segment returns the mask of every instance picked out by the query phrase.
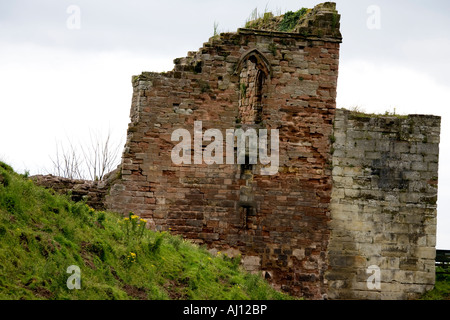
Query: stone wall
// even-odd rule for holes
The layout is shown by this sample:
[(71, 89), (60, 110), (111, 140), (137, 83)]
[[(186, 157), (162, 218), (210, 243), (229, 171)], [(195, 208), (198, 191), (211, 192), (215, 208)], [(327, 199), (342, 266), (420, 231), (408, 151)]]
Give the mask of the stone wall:
[[(122, 179), (112, 187), (107, 202), (109, 209), (124, 213), (131, 211), (153, 222), (154, 229), (167, 230), (232, 255), (241, 254), (244, 266), (249, 270), (263, 272), (266, 278), (276, 286), (296, 295), (317, 299), (326, 297), (327, 248), (329, 240), (329, 204), (331, 196), (330, 141), (334, 116), (340, 44), (339, 17), (333, 3), (325, 3), (309, 11), (296, 34), (269, 30), (240, 29), (235, 33), (225, 33), (210, 39), (198, 52), (190, 52), (187, 57), (176, 59), (174, 71), (161, 74), (146, 72), (132, 78), (133, 94), (127, 142), (122, 161)], [(239, 165), (195, 163), (195, 154), (192, 155), (192, 164), (175, 165), (171, 158), (171, 152), (178, 143), (170, 138), (175, 129), (186, 129), (194, 136), (194, 124), (197, 120), (202, 122), (202, 127), (196, 129), (197, 133), (212, 129), (224, 130), (241, 128), (278, 129), (280, 137), (280, 170), (275, 176), (260, 175), (262, 165)], [(202, 142), (200, 148), (205, 149), (210, 142)]]
[(106, 175), (104, 180), (100, 181), (93, 181), (77, 179), (71, 179), (50, 175), (38, 175), (30, 177), (36, 185), (37, 185), (52, 189), (61, 194), (66, 195), (70, 195), (73, 201), (85, 201), (88, 205), (97, 210), (106, 210), (106, 203), (105, 199), (106, 195), (109, 191), (109, 188), (113, 181), (118, 178), (118, 171), (116, 170)]
[[(412, 115), (407, 117), (365, 115), (337, 109), (334, 125), (333, 166), (333, 188), (331, 204), (331, 239), (329, 247), (329, 259), (330, 269), (327, 275), (329, 286), (329, 297), (343, 299), (413, 299), (433, 287), (435, 279), (435, 260), (439, 139), (440, 139), (440, 117)], [(367, 280), (371, 274), (366, 271), (371, 266), (379, 266), (381, 273), (381, 288), (372, 290), (368, 289)]]

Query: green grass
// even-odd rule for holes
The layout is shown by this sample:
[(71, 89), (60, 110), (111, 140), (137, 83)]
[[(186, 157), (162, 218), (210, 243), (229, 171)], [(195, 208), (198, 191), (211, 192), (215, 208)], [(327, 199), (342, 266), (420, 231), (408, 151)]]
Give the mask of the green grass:
[(259, 13), (257, 8), (254, 9), (245, 24), (245, 28), (261, 30), (279, 31), (286, 32), (291, 32), (295, 29), (299, 22), (311, 9), (303, 8), (295, 12), (291, 11), (286, 12), (282, 15), (276, 16), (271, 12), (267, 10), (267, 5), (263, 13)]
[(363, 109), (358, 106), (354, 107), (349, 109), (350, 110), (343, 108), (343, 110), (347, 110), (350, 111), (350, 115), (355, 118), (382, 118), (391, 117), (401, 119), (406, 119), (410, 116), (406, 115), (397, 114), (395, 107), (393, 112), (389, 111), (385, 111), (383, 114), (369, 113), (365, 112)]
[(296, 26), (301, 18), (307, 13), (308, 9), (306, 8), (301, 8), (301, 9), (295, 12), (289, 11), (285, 13), (282, 21), (279, 27), (279, 30), (285, 32), (291, 32)]
[[(446, 271), (448, 272), (445, 274), (436, 273), (436, 281), (435, 288), (424, 295), (423, 295), (421, 299), (424, 300), (450, 300), (450, 271)], [(443, 269), (438, 267), (436, 271), (438, 272), (442, 272), (445, 270)]]
[[(274, 290), (259, 276), (242, 272), (238, 258), (232, 259), (220, 254), (213, 256), (205, 249), (165, 232), (155, 232), (141, 228), (142, 224), (138, 218), (125, 219), (115, 213), (94, 211), (84, 203), (71, 202), (69, 198), (37, 186), (24, 175), (16, 174), (12, 168), (0, 162), (0, 299), (80, 299), (84, 300), (125, 299), (204, 299), (225, 300), (248, 299), (254, 300), (291, 299), (290, 297)], [(67, 272), (67, 268), (74, 265), (81, 269), (81, 289), (68, 290), (67, 281), (72, 274)]]

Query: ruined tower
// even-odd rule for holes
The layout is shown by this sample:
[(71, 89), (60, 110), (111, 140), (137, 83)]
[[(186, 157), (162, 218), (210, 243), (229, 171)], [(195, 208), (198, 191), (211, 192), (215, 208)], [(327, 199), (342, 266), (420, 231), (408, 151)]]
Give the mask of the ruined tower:
[[(130, 211), (147, 219), (155, 230), (167, 230), (232, 256), (241, 255), (243, 267), (251, 271), (259, 271), (275, 286), (292, 294), (314, 299), (334, 298), (344, 297), (359, 298), (358, 294), (349, 294), (346, 289), (363, 281), (356, 280), (366, 270), (370, 252), (380, 256), (388, 251), (381, 248), (377, 251), (370, 247), (378, 238), (361, 234), (350, 228), (369, 229), (365, 219), (373, 219), (378, 206), (372, 206), (372, 216), (365, 215), (369, 202), (389, 201), (382, 192), (400, 185), (404, 191), (407, 181), (425, 181), (429, 175), (437, 175), (437, 169), (422, 158), (427, 174), (411, 177), (413, 169), (399, 171), (383, 171), (385, 167), (400, 161), (402, 153), (410, 153), (412, 146), (401, 144), (405, 151), (398, 150), (394, 131), (403, 128), (401, 123), (393, 131), (393, 135), (382, 144), (384, 154), (358, 140), (356, 145), (349, 146), (347, 136), (357, 139), (353, 134), (351, 125), (365, 126), (368, 136), (380, 124), (349, 119), (348, 114), (340, 114), (336, 123), (336, 95), (341, 37), (339, 16), (334, 3), (327, 3), (276, 18), (268, 14), (233, 33), (223, 33), (213, 37), (198, 50), (174, 61), (175, 69), (166, 73), (145, 72), (132, 78), (133, 94), (127, 140), (122, 159), (120, 178), (112, 185), (106, 202), (108, 209), (126, 214)], [(195, 127), (201, 134), (212, 128), (225, 133), (230, 129), (279, 130), (279, 166), (274, 175), (261, 175), (262, 163), (211, 164), (195, 162), (195, 150), (190, 164), (173, 162), (170, 154), (179, 141), (173, 141), (172, 133), (178, 129), (185, 129), (195, 136)], [(433, 284), (435, 280), (430, 278), (432, 257), (412, 256), (407, 249), (400, 254), (407, 260), (392, 260), (400, 270), (402, 264), (413, 270), (419, 265), (428, 276), (418, 291)], [(366, 207), (360, 208), (365, 203), (355, 203), (357, 181), (350, 180), (365, 172), (368, 179), (378, 174), (379, 178), (366, 188), (381, 191), (366, 194)], [(426, 125), (437, 127), (440, 119), (432, 119), (418, 132), (411, 132), (411, 136), (422, 137), (422, 144), (438, 143), (439, 131), (435, 130), (428, 141), (424, 140)], [(362, 164), (348, 153), (349, 147), (359, 151), (358, 157), (367, 157), (366, 151), (371, 152), (374, 162)], [(415, 238), (429, 249), (433, 245), (425, 230)], [(430, 227), (435, 220), (435, 203), (429, 202)], [(210, 142), (201, 139), (200, 153), (206, 150)], [(394, 184), (390, 184), (389, 175), (394, 172), (399, 173)], [(436, 192), (425, 185), (417, 193)], [(375, 228), (379, 237), (383, 237), (383, 227)], [(357, 171), (364, 166), (378, 171)], [(418, 196), (414, 203), (422, 203), (424, 198)], [(223, 158), (233, 156), (226, 150)], [(352, 216), (357, 224), (351, 227)], [(431, 255), (427, 248), (422, 254)], [(396, 212), (403, 212), (400, 204)]]

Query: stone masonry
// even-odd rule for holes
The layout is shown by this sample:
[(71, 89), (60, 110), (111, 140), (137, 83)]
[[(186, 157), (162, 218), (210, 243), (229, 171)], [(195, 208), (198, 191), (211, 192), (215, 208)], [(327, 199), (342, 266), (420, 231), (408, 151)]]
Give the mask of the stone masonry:
[[(241, 256), (242, 265), (249, 271), (259, 272), (277, 288), (306, 299), (412, 299), (433, 287), (436, 232), (436, 212), (440, 118), (429, 116), (387, 117), (364, 115), (336, 109), (336, 95), (341, 37), (339, 16), (335, 4), (327, 2), (307, 10), (284, 33), (278, 28), (288, 17), (265, 16), (234, 33), (223, 33), (213, 37), (198, 50), (174, 61), (174, 70), (164, 73), (145, 72), (132, 78), (133, 93), (129, 128), (119, 173), (103, 187), (106, 208), (126, 215), (131, 211), (149, 221), (153, 230), (166, 230), (232, 256)], [(279, 130), (279, 170), (273, 175), (262, 175), (262, 163), (207, 164), (201, 156), (210, 146), (208, 139), (195, 140), (196, 134), (205, 134), (211, 128), (224, 133), (229, 129)], [(172, 134), (178, 129), (186, 129), (193, 138), (190, 163), (175, 164), (170, 155), (180, 141), (172, 141)], [(381, 287), (369, 288), (367, 270), (375, 266), (379, 270)], [(223, 158), (236, 160), (235, 153), (225, 148)]]
[[(212, 38), (198, 52), (190, 52), (187, 57), (176, 59), (174, 71), (161, 74), (145, 72), (133, 78), (133, 94), (127, 142), (122, 161), (122, 179), (112, 187), (107, 202), (109, 209), (124, 213), (131, 211), (150, 220), (156, 230), (167, 230), (232, 255), (242, 255), (243, 264), (248, 270), (261, 271), (276, 286), (296, 295), (319, 299), (326, 297), (327, 248), (330, 236), (329, 222), (330, 218), (329, 205), (332, 191), (330, 141), (333, 128), (340, 45), (339, 18), (333, 3), (325, 3), (310, 10), (299, 23), (295, 32), (281, 32), (270, 30), (240, 29), (235, 33), (225, 33)], [(171, 141), (171, 134), (178, 128), (188, 129), (193, 137), (195, 121), (202, 121), (202, 130), (217, 129), (223, 132), (228, 129), (247, 127), (280, 130), (280, 170), (276, 176), (260, 176), (261, 165), (209, 165), (205, 164), (175, 165), (171, 159), (171, 151), (178, 142)], [(203, 148), (210, 144), (204, 141)]]
[(103, 180), (99, 181), (93, 181), (77, 179), (71, 179), (50, 175), (38, 175), (30, 177), (35, 184), (48, 188), (50, 188), (61, 194), (69, 194), (71, 199), (74, 201), (85, 201), (87, 205), (97, 210), (106, 210), (105, 198), (109, 191), (110, 186), (113, 184), (114, 180), (118, 178), (118, 172), (115, 170), (105, 176)]
[[(384, 117), (354, 113), (337, 109), (335, 120), (333, 160), (333, 188), (331, 204), (331, 239), (328, 249), (330, 270), (327, 275), (329, 283), (329, 297), (344, 299), (407, 299), (416, 298), (426, 290), (434, 288), (435, 272), (438, 164), (440, 133), (440, 117), (412, 115), (407, 117), (389, 116)], [(377, 290), (368, 290), (366, 281), (369, 276), (366, 271), (371, 265), (380, 267), (381, 287)]]

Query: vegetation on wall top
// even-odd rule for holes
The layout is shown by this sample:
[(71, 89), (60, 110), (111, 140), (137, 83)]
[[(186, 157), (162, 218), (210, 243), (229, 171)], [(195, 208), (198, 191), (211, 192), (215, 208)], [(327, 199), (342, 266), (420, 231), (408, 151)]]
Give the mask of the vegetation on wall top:
[(257, 7), (252, 13), (249, 18), (245, 25), (245, 28), (270, 31), (292, 32), (297, 26), (302, 19), (312, 9), (302, 8), (296, 12), (289, 11), (282, 15), (281, 14), (276, 16), (271, 12), (267, 11), (267, 7), (263, 14), (258, 14)]

